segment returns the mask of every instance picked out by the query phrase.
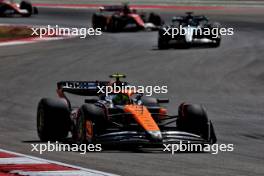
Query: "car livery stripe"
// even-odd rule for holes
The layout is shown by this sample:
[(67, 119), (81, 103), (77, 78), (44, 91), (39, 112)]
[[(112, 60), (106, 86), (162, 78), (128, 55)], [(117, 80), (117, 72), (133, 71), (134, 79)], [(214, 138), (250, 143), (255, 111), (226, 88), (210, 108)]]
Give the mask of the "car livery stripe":
[(0, 172), (0, 176), (17, 176), (15, 174), (11, 174)]
[(145, 24), (141, 17), (137, 14), (129, 14), (129, 16), (133, 18), (142, 28), (143, 26), (144, 28)]
[(36, 164), (8, 164), (2, 165), (0, 166), (0, 170), (6, 172), (10, 172), (14, 170), (32, 171), (56, 171), (73, 170), (78, 170), (76, 169), (59, 165), (53, 164), (40, 164), (34, 163)]
[(116, 175), (109, 173), (99, 171), (80, 167), (59, 162), (43, 159), (31, 156), (0, 149), (0, 176), (116, 176)]
[(0, 152), (0, 158), (8, 158), (15, 157), (17, 156), (9, 153), (4, 152)]
[(131, 116), (147, 131), (160, 131), (159, 127), (158, 126), (152, 117), (150, 113), (146, 107), (145, 106), (137, 105), (125, 105), (124, 110), (125, 112), (130, 113), (134, 116)]

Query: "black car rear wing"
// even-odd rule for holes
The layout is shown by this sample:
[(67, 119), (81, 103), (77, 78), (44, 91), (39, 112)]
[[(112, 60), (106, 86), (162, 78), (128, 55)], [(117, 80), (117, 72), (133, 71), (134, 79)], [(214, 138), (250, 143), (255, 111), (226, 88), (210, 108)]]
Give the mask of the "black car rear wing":
[(207, 17), (203, 15), (199, 15), (201, 16), (190, 16), (192, 17), (184, 16), (176, 16), (172, 18), (172, 22), (180, 22), (180, 23), (184, 22), (188, 22), (189, 19), (192, 19), (198, 22), (203, 21), (209, 21)]
[(57, 83), (57, 88), (63, 92), (65, 92), (77, 95), (88, 96), (97, 96), (102, 93), (100, 93), (100, 87), (104, 87), (108, 85), (109, 85), (109, 81), (61, 81)]
[[(59, 81), (61, 82), (57, 82), (57, 89), (61, 91), (61, 92), (65, 92), (77, 95), (86, 96), (97, 96), (103, 94), (104, 94), (105, 91), (107, 86), (113, 86), (114, 83), (117, 83), (117, 82), (102, 81)], [(118, 84), (122, 86), (123, 85), (128, 85), (128, 83), (126, 82), (120, 81), (118, 80)]]

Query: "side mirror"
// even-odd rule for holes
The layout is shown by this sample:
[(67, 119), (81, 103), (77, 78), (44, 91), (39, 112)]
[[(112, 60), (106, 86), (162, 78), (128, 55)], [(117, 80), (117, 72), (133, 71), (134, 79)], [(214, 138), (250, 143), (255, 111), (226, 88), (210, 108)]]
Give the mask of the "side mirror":
[(138, 101), (142, 98), (143, 94), (138, 94), (136, 97), (136, 101)]
[(157, 99), (157, 102), (160, 103), (169, 103), (169, 99)]

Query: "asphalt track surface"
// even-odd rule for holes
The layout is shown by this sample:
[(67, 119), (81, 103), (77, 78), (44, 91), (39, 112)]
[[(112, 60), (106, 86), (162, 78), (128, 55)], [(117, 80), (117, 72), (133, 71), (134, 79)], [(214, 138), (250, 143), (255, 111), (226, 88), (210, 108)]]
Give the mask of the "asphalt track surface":
[[(264, 50), (264, 32), (264, 14), (254, 13), (205, 12), (213, 20), (219, 21), (224, 25), (235, 28), (235, 36), (223, 37), (222, 45), (217, 49), (204, 48), (157, 50), (157, 32), (119, 33), (115, 34), (107, 33), (97, 37), (89, 37), (85, 39), (73, 39), (38, 43), (34, 44), (0, 47), (0, 148), (32, 155), (93, 169), (124, 175), (150, 175), (154, 176), (169, 175), (186, 175), (191, 176), (208, 175), (245, 175), (260, 176), (264, 174), (263, 164), (264, 160), (263, 150), (264, 146), (264, 113), (263, 109), (264, 101)], [(41, 97), (55, 97), (56, 82), (62, 80), (106, 80), (108, 75), (115, 72), (126, 73), (129, 81), (138, 85), (168, 85), (169, 91), (168, 95), (160, 97), (168, 97), (171, 101), (168, 107), (171, 113), (177, 113), (177, 107), (182, 102), (202, 103), (206, 106), (210, 118), (214, 123), (219, 143), (233, 143), (235, 147), (234, 152), (221, 152), (216, 155), (205, 153), (178, 153), (174, 155), (160, 151), (140, 151), (136, 152), (111, 150), (83, 155), (73, 152), (62, 153), (58, 152), (52, 152), (41, 155), (31, 152), (30, 142), (38, 142), (36, 131), (36, 111), (37, 103)], [(83, 27), (90, 24), (91, 10), (49, 9), (40, 9), (40, 15), (29, 19), (13, 18), (1, 18), (0, 23), (51, 24), (58, 24), (64, 26), (72, 26)], [(169, 19), (175, 12), (161, 12), (165, 19)]]

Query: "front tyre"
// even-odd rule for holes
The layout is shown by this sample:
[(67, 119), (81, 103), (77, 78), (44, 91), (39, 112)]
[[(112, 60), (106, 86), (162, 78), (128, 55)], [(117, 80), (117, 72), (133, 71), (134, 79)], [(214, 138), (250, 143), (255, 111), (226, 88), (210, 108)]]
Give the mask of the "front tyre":
[(215, 42), (211, 44), (211, 46), (216, 48), (220, 46), (221, 42), (221, 37), (216, 38), (214, 41)]
[(93, 143), (95, 140), (96, 134), (100, 133), (100, 131), (102, 131), (105, 124), (105, 115), (103, 109), (94, 105), (95, 104), (84, 104), (80, 109), (80, 114), (77, 120), (76, 135), (76, 140), (79, 145), (83, 143)]
[(217, 36), (211, 36), (211, 40), (213, 40), (213, 43), (211, 45), (212, 47), (216, 47), (215, 48), (220, 46), (221, 40), (221, 33), (219, 32), (221, 28), (221, 27), (220, 23), (213, 23), (209, 25), (212, 30), (214, 29), (218, 29), (218, 31)]
[(77, 138), (76, 140), (79, 145), (85, 143), (92, 143), (94, 138), (94, 123), (91, 118), (88, 118), (86, 113), (83, 106), (80, 110), (80, 116), (78, 117), (77, 124)]
[(178, 112), (179, 110), (179, 117), (177, 121), (177, 126), (180, 131), (184, 131), (192, 133), (200, 136), (204, 139), (210, 141), (211, 143), (215, 143), (216, 141), (216, 137), (212, 123), (208, 120), (207, 114), (204, 108), (200, 105), (192, 104), (188, 104), (182, 103), (179, 107)]
[(38, 105), (37, 112), (37, 129), (38, 135), (41, 141), (61, 141), (65, 138), (66, 138), (70, 129), (70, 111), (66, 103), (61, 99), (54, 99), (44, 98), (42, 99), (41, 99)]

